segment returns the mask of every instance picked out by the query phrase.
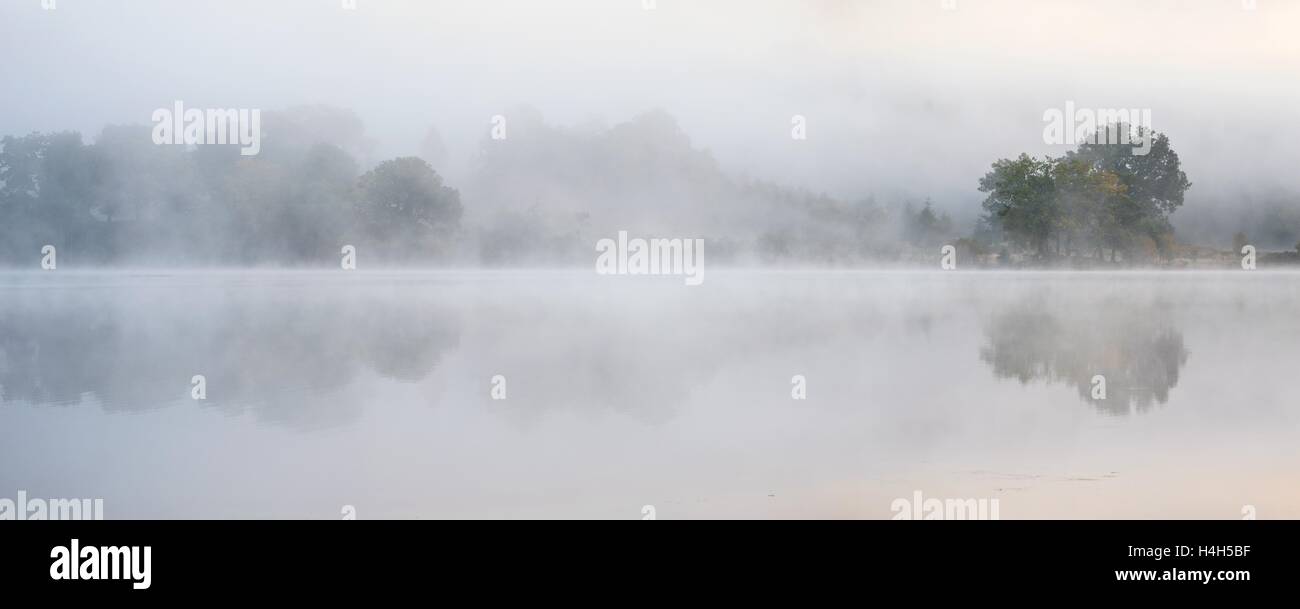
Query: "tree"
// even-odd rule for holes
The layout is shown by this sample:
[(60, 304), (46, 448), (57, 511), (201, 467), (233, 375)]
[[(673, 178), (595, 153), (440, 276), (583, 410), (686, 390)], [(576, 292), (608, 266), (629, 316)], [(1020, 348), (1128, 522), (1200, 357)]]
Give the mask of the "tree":
[(54, 244), (63, 252), (73, 252), (78, 256), (104, 249), (103, 232), (95, 230), (98, 220), (91, 212), (100, 196), (106, 168), (103, 158), (91, 147), (84, 145), (80, 134), (73, 131), (50, 134), (35, 133), (21, 138), (7, 137), (0, 141), (4, 149), (0, 156), (0, 180), (5, 184), (0, 189), (0, 222), (4, 231), (4, 240), (11, 248), (8, 254), (21, 258), (30, 257), (42, 244)]
[(352, 206), (355, 199), (356, 178), (359, 172), (357, 163), (352, 156), (337, 146), (323, 143), (314, 146), (289, 169), (289, 187), (279, 206), (280, 212), (276, 219), (274, 232), (283, 243), (283, 250), (290, 259), (301, 261), (327, 260), (337, 254), (347, 226), (352, 221)]
[[(1068, 152), (1065, 158), (1077, 158), (1089, 163), (1097, 170), (1113, 173), (1125, 187), (1126, 196), (1146, 215), (1160, 215), (1167, 216), (1173, 213), (1183, 204), (1185, 192), (1191, 187), (1191, 183), (1181, 168), (1179, 156), (1172, 148), (1166, 135), (1138, 126), (1136, 130), (1138, 142), (1149, 138), (1150, 147), (1146, 154), (1137, 154), (1132, 144), (1084, 142), (1077, 151)], [(1132, 126), (1122, 123), (1102, 128), (1114, 130), (1129, 130)], [(1095, 139), (1100, 142), (1118, 141), (1108, 137)]]
[(44, 229), (35, 225), (37, 221), (37, 202), (40, 192), (39, 188), (42, 156), (49, 136), (34, 133), (23, 137), (7, 136), (0, 140), (0, 249), (0, 255), (7, 259), (30, 256), (33, 246), (39, 247), (37, 232)]
[(417, 157), (402, 157), (382, 162), (374, 169), (362, 175), (358, 182), (359, 200), (355, 209), (366, 237), (374, 239), (378, 249), (391, 256), (407, 258), (423, 253), (457, 230), (463, 212), (458, 191), (443, 185), (442, 179), (427, 162)]
[[(1185, 192), (1192, 186), (1181, 168), (1179, 157), (1170, 145), (1168, 137), (1142, 126), (1134, 128), (1125, 122), (1101, 127), (1108, 131), (1106, 135), (1081, 144), (1078, 150), (1067, 153), (1064, 160), (1085, 162), (1096, 172), (1113, 175), (1122, 187), (1122, 192), (1117, 192), (1108, 201), (1108, 228), (1102, 233), (1099, 245), (1110, 248), (1112, 261), (1117, 250), (1129, 254), (1138, 241), (1148, 239), (1159, 251), (1172, 229), (1167, 218), (1183, 205)], [(1119, 143), (1121, 139), (1112, 135), (1126, 131), (1136, 131), (1135, 141), (1144, 141), (1150, 144), (1145, 154), (1138, 154), (1132, 143)]]
[(1052, 168), (1054, 195), (1058, 201), (1056, 222), (1057, 254), (1061, 254), (1061, 240), (1064, 239), (1065, 254), (1069, 254), (1075, 245), (1090, 244), (1099, 251), (1110, 235), (1114, 234), (1122, 224), (1118, 217), (1123, 207), (1120, 201), (1125, 191), (1117, 176), (1109, 171), (1099, 171), (1082, 159), (1063, 158), (1055, 161)]
[(1008, 237), (1037, 252), (1041, 256), (1046, 255), (1048, 241), (1059, 226), (1050, 160), (1039, 160), (1022, 153), (1017, 159), (1000, 159), (993, 164), (991, 171), (981, 178), (979, 190), (988, 194), (982, 206), (992, 221), (998, 224)]
[(201, 189), (196, 188), (191, 155), (184, 147), (155, 145), (151, 138), (151, 128), (144, 125), (106, 126), (95, 139), (93, 149), (104, 165), (104, 175), (99, 184), (89, 211), (102, 225), (98, 227), (106, 261), (121, 257), (157, 255), (169, 246), (193, 247), (194, 236), (206, 230), (194, 213), (193, 202)]
[(944, 243), (950, 238), (953, 231), (951, 218), (946, 214), (938, 214), (934, 211), (932, 202), (927, 198), (921, 211), (912, 214), (910, 203), (904, 208), (905, 224), (904, 228), (905, 236), (912, 245), (922, 247), (937, 246)]

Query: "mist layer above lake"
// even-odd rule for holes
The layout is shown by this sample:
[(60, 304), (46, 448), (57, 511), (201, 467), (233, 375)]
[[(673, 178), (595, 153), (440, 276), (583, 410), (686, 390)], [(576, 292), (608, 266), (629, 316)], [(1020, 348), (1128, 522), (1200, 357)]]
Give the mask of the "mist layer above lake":
[[(0, 273), (0, 488), (48, 497), (103, 497), (106, 518), (199, 517), (337, 517), (350, 504), (360, 517), (641, 517), (641, 506), (654, 504), (658, 517), (889, 517), (892, 499), (911, 496), (997, 498), (1001, 517), (1240, 517), (1243, 505), (1254, 505), (1260, 517), (1300, 517), (1294, 362), (1300, 360), (1300, 274), (1260, 272), (748, 272), (710, 269), (705, 285), (688, 287), (675, 277), (597, 276), (590, 272), (72, 272)], [(206, 400), (191, 399), (193, 376), (206, 378)], [(794, 376), (806, 378), (807, 398), (791, 398)], [(1094, 376), (1106, 377), (1106, 400), (1093, 399)], [(493, 377), (503, 377), (506, 399), (492, 399)]]

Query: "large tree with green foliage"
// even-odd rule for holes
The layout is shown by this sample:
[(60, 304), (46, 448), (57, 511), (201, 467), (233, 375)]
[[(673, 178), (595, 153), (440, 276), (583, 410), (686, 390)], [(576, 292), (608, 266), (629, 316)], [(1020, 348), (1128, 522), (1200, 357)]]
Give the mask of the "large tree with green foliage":
[(457, 229), (463, 212), (458, 191), (443, 185), (442, 179), (427, 162), (417, 157), (403, 157), (383, 162), (362, 176), (358, 183), (359, 197), (356, 209), (366, 237), (388, 239), (397, 237), (405, 249), (393, 248), (383, 241), (375, 240), (374, 245), (386, 254), (400, 258), (420, 256), (428, 248), (438, 248), (449, 235)]
[(1001, 228), (1008, 237), (1041, 255), (1046, 254), (1048, 244), (1059, 222), (1057, 206), (1054, 196), (1050, 161), (1036, 159), (1022, 153), (1017, 159), (1000, 159), (993, 164), (993, 169), (980, 180), (979, 190), (987, 194), (983, 206), (989, 218)]

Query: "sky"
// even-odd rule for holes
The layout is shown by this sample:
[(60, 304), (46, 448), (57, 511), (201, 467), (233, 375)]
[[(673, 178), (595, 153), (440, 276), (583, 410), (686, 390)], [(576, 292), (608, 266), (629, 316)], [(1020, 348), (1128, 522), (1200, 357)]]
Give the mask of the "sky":
[[(944, 210), (978, 210), (977, 180), (995, 159), (1021, 153), (1062, 155), (1069, 147), (1043, 143), (1044, 112), (1065, 107), (1150, 109), (1153, 129), (1168, 134), (1193, 184), (1188, 205), (1233, 205), (1243, 192), (1300, 192), (1300, 126), (1300, 3), (1287, 0), (880, 0), (517, 0), (356, 0), (356, 10), (343, 9), (343, 0), (55, 0), (51, 11), (38, 0), (2, 0), (0, 12), (0, 134), (75, 129), (90, 137), (106, 124), (149, 123), (152, 111), (182, 99), (187, 106), (280, 109), (302, 104), (326, 104), (354, 109), (365, 122), (379, 158), (416, 153), (430, 126), (440, 131), (447, 147), (451, 181), (472, 161), (495, 116), (529, 105), (556, 125), (615, 124), (656, 108), (670, 112), (697, 146), (709, 150), (727, 171), (848, 198), (872, 195), (930, 197)], [(789, 137), (795, 115), (806, 119), (807, 140)]]

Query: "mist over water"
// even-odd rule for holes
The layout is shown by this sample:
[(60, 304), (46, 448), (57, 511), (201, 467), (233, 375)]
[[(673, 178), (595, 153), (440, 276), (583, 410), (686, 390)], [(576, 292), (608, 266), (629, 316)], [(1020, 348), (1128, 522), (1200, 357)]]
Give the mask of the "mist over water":
[[(1291, 362), (1300, 356), (1300, 275), (1289, 273), (815, 272), (715, 271), (705, 288), (685, 288), (675, 278), (599, 277), (586, 272), (405, 272), (399, 273), (221, 272), (4, 273), (0, 282), (0, 488), (23, 488), (39, 496), (103, 496), (108, 518), (199, 517), (337, 517), (338, 505), (355, 505), (361, 517), (638, 517), (641, 505), (656, 505), (660, 517), (890, 517), (889, 501), (923, 487), (929, 495), (998, 497), (1003, 517), (1238, 517), (1244, 497), (1279, 517), (1300, 514), (1300, 498), (1286, 481), (1296, 466)], [(1107, 400), (1090, 399), (1090, 380), (1095, 372), (1108, 376)], [(192, 400), (190, 378), (207, 376), (207, 400)], [(791, 399), (792, 376), (807, 378), (807, 399)], [(492, 400), (493, 376), (508, 378), (507, 399)]]
[(1300, 144), (1294, 119), (1300, 98), (1300, 3), (1281, 0), (652, 0), (186, 0), (4, 0), (0, 10), (0, 340), (0, 520), (9, 496), (102, 498), (106, 518), (614, 518), (788, 518), (894, 518), (896, 499), (996, 500), (998, 518), (1300, 518), (1295, 368), (1300, 352)]

